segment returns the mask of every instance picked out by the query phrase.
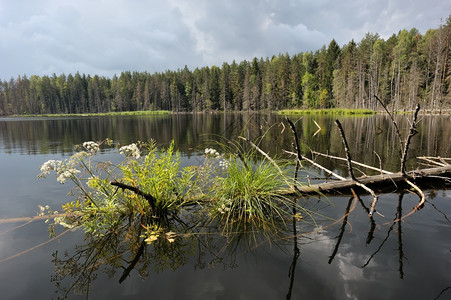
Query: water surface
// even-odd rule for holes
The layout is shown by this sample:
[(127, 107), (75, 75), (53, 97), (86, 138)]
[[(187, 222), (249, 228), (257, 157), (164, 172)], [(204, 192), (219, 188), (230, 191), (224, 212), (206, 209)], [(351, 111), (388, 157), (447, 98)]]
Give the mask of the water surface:
[[(392, 221), (409, 212), (418, 202), (418, 197), (410, 193), (381, 195), (373, 225), (366, 211), (372, 199), (363, 195), (360, 202), (347, 196), (324, 199), (311, 198), (302, 200), (304, 205), (330, 218), (319, 222), (311, 234), (312, 226), (303, 222), (296, 223), (299, 256), (295, 255), (293, 239), (265, 243), (253, 249), (239, 246), (234, 253), (218, 251), (223, 242), (219, 235), (213, 241), (210, 249), (199, 247), (179, 253), (183, 263), (164, 266), (159, 260), (151, 263), (145, 281), (134, 271), (122, 284), (118, 283), (122, 268), (106, 275), (101, 268), (89, 289), (89, 297), (93, 299), (139, 299), (152, 297), (158, 299), (299, 299), (447, 299), (451, 294), (451, 212), (450, 191), (442, 189), (427, 190), (427, 202), (423, 209), (399, 222)], [(245, 114), (186, 115), (65, 118), (0, 118), (0, 217), (4, 219), (37, 215), (39, 204), (55, 207), (72, 199), (67, 196), (71, 185), (57, 183), (51, 175), (46, 179), (36, 179), (41, 164), (50, 159), (65, 159), (75, 152), (74, 145), (85, 141), (111, 138), (123, 145), (140, 140), (155, 139), (160, 146), (167, 146), (172, 139), (181, 152), (185, 164), (197, 164), (203, 161), (203, 150), (215, 140), (234, 139), (238, 136), (244, 136), (254, 140), (264, 135), (259, 147), (272, 154), (283, 155), (282, 149), (292, 150), (292, 135), (283, 118), (275, 115)], [(48, 239), (47, 224), (39, 221), (17, 228), (24, 222), (0, 222), (0, 287), (2, 299), (49, 299), (57, 297), (52, 254), (74, 253), (76, 245), (86, 244), (80, 231), (70, 232), (47, 244)], [(354, 159), (392, 171), (399, 170), (400, 148), (391, 123), (385, 116), (376, 115), (362, 118), (340, 118), (346, 133)], [(408, 162), (409, 169), (417, 168), (416, 155), (450, 157), (451, 120), (449, 116), (436, 117), (424, 116), (418, 127), (419, 133), (414, 137)], [(342, 142), (332, 117), (312, 116), (293, 119), (302, 142), (303, 153), (308, 154), (309, 148), (334, 155), (344, 156)], [(345, 176), (347, 172), (345, 164), (318, 158), (317, 161)], [(398, 115), (397, 120), (404, 137), (409, 125), (406, 117)], [(100, 155), (106, 159), (119, 159), (108, 150)], [(323, 174), (309, 168), (310, 179)], [(68, 299), (87, 298), (70, 293)], [(70, 279), (59, 283), (67, 288), (71, 283)], [(322, 128), (315, 136), (318, 129), (313, 120)], [(344, 221), (343, 216), (348, 210), (349, 214)]]

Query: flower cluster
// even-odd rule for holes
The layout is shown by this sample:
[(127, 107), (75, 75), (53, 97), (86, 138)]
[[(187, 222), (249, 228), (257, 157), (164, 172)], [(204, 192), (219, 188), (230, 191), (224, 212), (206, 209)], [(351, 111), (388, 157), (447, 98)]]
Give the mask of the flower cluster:
[(44, 206), (38, 205), (40, 211), (38, 215), (38, 216), (42, 216), (46, 215), (46, 211), (49, 211), (50, 208), (49, 205)]
[(205, 151), (205, 155), (208, 159), (209, 158), (217, 159), (219, 166), (222, 170), (226, 170), (229, 166), (229, 162), (225, 157), (224, 159), (224, 155), (219, 153), (218, 151), (212, 148), (206, 148)]
[(72, 224), (70, 224), (66, 223), (66, 218), (63, 216), (55, 216), (54, 219), (54, 224), (56, 225), (60, 225), (68, 229), (71, 229), (76, 227), (76, 225)]
[(91, 141), (88, 141), (83, 143), (83, 147), (89, 152), (93, 154), (95, 154), (99, 149), (99, 144), (95, 142)]
[(219, 161), (219, 166), (224, 170), (226, 170), (229, 166), (229, 162), (227, 160), (223, 159), (224, 160)]
[(125, 146), (121, 147), (119, 150), (120, 154), (122, 154), (128, 157), (129, 156), (130, 156), (136, 159), (140, 157), (141, 153), (138, 147), (135, 143), (132, 143), (132, 144)]
[(61, 184), (65, 183), (67, 178), (73, 178), (76, 174), (81, 172), (75, 168), (74, 168), (60, 160), (54, 160), (52, 159), (42, 164), (41, 169), (41, 173), (37, 176), (40, 177), (44, 177), (49, 174), (50, 174), (50, 171), (55, 171), (58, 176), (56, 179)]
[(39, 177), (44, 177), (50, 173), (53, 170), (57, 172), (64, 166), (63, 162), (58, 160), (49, 160), (43, 164), (42, 165), (40, 169), (41, 173), (40, 172)]
[(218, 151), (212, 148), (206, 148), (205, 151), (205, 155), (208, 157), (219, 157), (221, 156)]
[(49, 160), (42, 165), (40, 169), (41, 173), (37, 176), (40, 177), (44, 177), (50, 173), (51, 171), (55, 171), (57, 174), (57, 181), (63, 184), (65, 183), (66, 179), (75, 177), (75, 174), (80, 173), (79, 169), (74, 168), (60, 160)]

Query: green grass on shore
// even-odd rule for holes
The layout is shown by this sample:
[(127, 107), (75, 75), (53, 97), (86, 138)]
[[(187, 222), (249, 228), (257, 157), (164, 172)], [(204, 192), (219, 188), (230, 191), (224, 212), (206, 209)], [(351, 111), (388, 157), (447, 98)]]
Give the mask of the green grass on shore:
[(14, 117), (74, 117), (72, 116), (79, 117), (102, 116), (129, 116), (152, 115), (162, 115), (171, 114), (171, 111), (159, 110), (157, 111), (129, 111), (117, 112), (95, 113), (88, 113), (66, 114), (30, 114), (18, 115), (14, 115)]

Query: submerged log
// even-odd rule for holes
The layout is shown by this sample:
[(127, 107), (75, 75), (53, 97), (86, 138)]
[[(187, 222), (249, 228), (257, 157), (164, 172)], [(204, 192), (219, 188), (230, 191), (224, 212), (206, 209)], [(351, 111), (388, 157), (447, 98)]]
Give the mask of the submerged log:
[(359, 182), (379, 192), (385, 191), (396, 190), (410, 186), (405, 180), (409, 180), (419, 185), (428, 184), (432, 182), (438, 183), (439, 182), (446, 183), (451, 181), (451, 165), (446, 165), (446, 166), (423, 169), (415, 170), (408, 172), (404, 175), (402, 172), (390, 174), (383, 174), (371, 176), (364, 176), (357, 178), (358, 182), (352, 179), (321, 183), (305, 186), (299, 186), (298, 189), (302, 194), (313, 194), (317, 193), (330, 194), (351, 194), (351, 188), (364, 192), (357, 184)]

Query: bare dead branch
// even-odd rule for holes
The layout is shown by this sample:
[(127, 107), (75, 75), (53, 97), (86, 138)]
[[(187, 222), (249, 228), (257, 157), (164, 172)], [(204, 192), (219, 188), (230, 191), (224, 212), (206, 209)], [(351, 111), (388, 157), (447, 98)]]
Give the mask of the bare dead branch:
[(392, 122), (394, 125), (396, 130), (395, 130), (398, 137), (399, 141), (402, 147), (402, 139), (399, 128), (393, 116), (389, 111), (385, 105), (377, 95), (373, 95), (382, 106), (389, 116), (392, 121)]
[(356, 180), (356, 178), (353, 172), (351, 155), (350, 154), (349, 147), (345, 136), (344, 131), (341, 124), (338, 119), (334, 121), (335, 122), (339, 130), (340, 134), (342, 138), (342, 141), (344, 145), (344, 148), (346, 155), (348, 166), (348, 170), (350, 175), (353, 180)]
[[(301, 158), (316, 167), (322, 170), (338, 179), (343, 181), (347, 179), (346, 178), (341, 176), (326, 168), (317, 163), (310, 159), (306, 157), (301, 155)], [(297, 153), (292, 152), (284, 150), (285, 153), (292, 155), (297, 156)], [(300, 159), (298, 158), (297, 158), (298, 160)]]
[[(385, 170), (368, 165), (352, 160), (352, 164), (358, 165), (359, 166), (364, 167), (371, 170), (378, 171), (385, 174), (392, 174), (394, 173)], [(326, 157), (327, 158), (328, 158), (345, 161), (348, 159), (340, 157), (322, 153), (314, 151), (312, 151), (313, 154)]]
[[(440, 157), (430, 157), (420, 156), (422, 157), (417, 157), (417, 158), (425, 161), (430, 163), (434, 165), (443, 166), (449, 165), (446, 161), (446, 160)], [(438, 160), (440, 161), (437, 161)]]
[[(295, 126), (293, 122), (287, 117), (286, 116), (286, 120), (289, 124), (293, 134), (294, 140), (294, 149), (296, 150), (297, 156), (299, 159), (301, 156), (299, 140)], [(296, 165), (294, 177), (294, 181), (296, 182), (299, 169), (301, 165), (300, 163), (300, 159), (296, 160)]]
[(407, 138), (404, 146), (404, 150), (401, 159), (401, 171), (404, 175), (406, 172), (406, 167), (405, 167), (407, 155), (412, 137), (417, 133), (416, 126), (417, 118), (420, 108), (419, 104), (417, 104), (413, 119), (411, 126), (409, 130), (409, 134)]
[(157, 199), (153, 196), (150, 194), (146, 193), (142, 191), (136, 187), (125, 184), (117, 181), (114, 181), (110, 183), (111, 185), (116, 186), (124, 190), (129, 190), (137, 194), (138, 195), (143, 196), (148, 202), (152, 210), (155, 211), (156, 209), (156, 203)]

